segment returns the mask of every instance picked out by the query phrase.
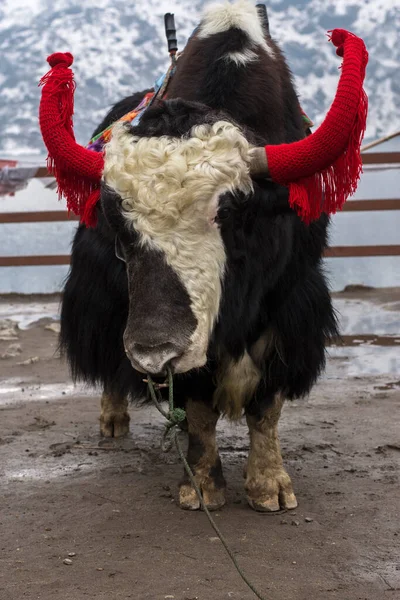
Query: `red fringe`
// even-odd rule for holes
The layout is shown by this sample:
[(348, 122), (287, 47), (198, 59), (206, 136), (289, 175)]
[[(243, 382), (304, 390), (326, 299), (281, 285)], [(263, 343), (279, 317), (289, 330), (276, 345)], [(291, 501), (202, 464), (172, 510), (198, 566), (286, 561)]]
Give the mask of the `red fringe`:
[(96, 210), (97, 204), (100, 198), (100, 189), (96, 189), (91, 193), (87, 199), (83, 212), (81, 219), (82, 224), (83, 223), (88, 227), (95, 227), (97, 224), (97, 212)]
[(368, 97), (362, 88), (358, 110), (346, 149), (330, 167), (317, 173), (313, 176), (305, 178), (289, 183), (289, 198), (290, 206), (294, 208), (304, 222), (308, 223), (320, 217), (322, 213), (333, 214), (342, 209), (347, 198), (355, 192), (362, 172), (361, 143), (365, 133), (368, 108)]
[(72, 63), (73, 57), (68, 52), (64, 55), (58, 53), (48, 57), (48, 61), (52, 68), (40, 79), (39, 86), (45, 86), (46, 94), (53, 95), (58, 95), (59, 113), (58, 124), (65, 128), (75, 142), (75, 138), (73, 128), (74, 100), (74, 94), (76, 87), (72, 70), (69, 68)]
[[(86, 210), (86, 203), (90, 200), (93, 205), (93, 198), (98, 200), (103, 157), (93, 154), (89, 162), (87, 152), (92, 152), (76, 144), (73, 128), (74, 98), (74, 93), (76, 86), (70, 66), (73, 60), (72, 54), (67, 53), (56, 53), (47, 58), (52, 68), (40, 81), (39, 85), (43, 86), (40, 114), (40, 123), (43, 136), (49, 151), (47, 159), (47, 168), (56, 178), (58, 196), (66, 199), (68, 210), (81, 217), (85, 215), (85, 222), (90, 226), (94, 226), (96, 222), (94, 207)], [(60, 145), (64, 147), (60, 152)], [(62, 140), (64, 135), (64, 145)]]
[(87, 222), (88, 226), (96, 226), (96, 219), (89, 218), (88, 221), (85, 221), (85, 217), (88, 213), (86, 209), (86, 205), (93, 196), (98, 200), (100, 196), (100, 185), (81, 176), (68, 169), (63, 162), (59, 160), (55, 161), (52, 157), (48, 156), (47, 161), (47, 167), (49, 172), (55, 176), (57, 183), (57, 190), (59, 201), (63, 196), (66, 201), (68, 211), (72, 211), (75, 215), (79, 216), (81, 221)]
[(324, 121), (314, 133), (305, 139), (290, 144), (270, 145), (265, 146), (271, 178), (278, 183), (288, 186), (290, 191), (289, 202), (307, 224), (317, 218), (324, 212), (331, 214), (341, 209), (347, 197), (355, 191), (362, 171), (362, 163), (360, 151), (362, 138), (365, 133), (368, 104), (363, 85), (368, 57), (368, 53), (362, 39), (345, 30), (336, 29), (331, 32), (331, 39), (338, 55), (343, 57), (342, 71), (335, 97)]

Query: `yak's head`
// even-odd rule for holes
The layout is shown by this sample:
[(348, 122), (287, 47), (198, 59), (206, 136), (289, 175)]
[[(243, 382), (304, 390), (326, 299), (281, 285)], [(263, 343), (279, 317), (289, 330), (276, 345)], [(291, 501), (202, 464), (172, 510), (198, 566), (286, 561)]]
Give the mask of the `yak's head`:
[(148, 110), (136, 128), (119, 124), (114, 127), (111, 141), (106, 146), (102, 196), (102, 209), (108, 222), (116, 234), (116, 253), (126, 264), (129, 293), (129, 314), (124, 337), (125, 350), (134, 368), (140, 371), (156, 374), (164, 373), (168, 365), (178, 374), (205, 365), (210, 338), (219, 316), (225, 273), (228, 267), (226, 246), (221, 231), (224, 220), (228, 218), (233, 198), (243, 203), (252, 194), (253, 186), (249, 171), (251, 146), (237, 125), (197, 104), (175, 100)]

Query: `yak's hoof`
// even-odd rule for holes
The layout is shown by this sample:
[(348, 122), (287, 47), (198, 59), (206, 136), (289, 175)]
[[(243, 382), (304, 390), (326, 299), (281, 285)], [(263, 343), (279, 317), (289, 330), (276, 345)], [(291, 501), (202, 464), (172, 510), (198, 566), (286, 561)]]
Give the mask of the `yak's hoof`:
[(125, 436), (129, 433), (129, 427), (130, 417), (127, 412), (108, 412), (105, 414), (101, 414), (100, 419), (100, 432), (102, 436), (107, 437), (112, 437), (117, 438)]
[[(226, 503), (225, 492), (225, 488), (216, 488), (213, 484), (209, 485), (205, 484), (199, 486), (201, 490), (203, 500), (209, 511), (215, 511), (221, 508)], [(179, 503), (181, 508), (185, 510), (200, 510), (202, 507), (196, 491), (192, 485), (188, 483), (185, 483), (180, 485), (179, 496)]]
[(283, 468), (276, 471), (271, 471), (262, 476), (258, 481), (252, 480), (246, 482), (247, 498), (250, 507), (259, 512), (275, 512), (284, 509), (290, 510), (295, 509), (298, 505), (296, 497), (294, 493), (290, 477)]

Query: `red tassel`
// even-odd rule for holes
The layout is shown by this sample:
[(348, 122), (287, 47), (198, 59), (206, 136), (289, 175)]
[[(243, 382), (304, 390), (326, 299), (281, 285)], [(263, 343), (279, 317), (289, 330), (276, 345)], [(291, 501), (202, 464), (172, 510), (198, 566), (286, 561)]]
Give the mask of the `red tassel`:
[(368, 56), (363, 41), (347, 31), (337, 29), (332, 32), (331, 40), (337, 47), (337, 54), (344, 57), (341, 76), (336, 97), (325, 120), (315, 133), (298, 142), (266, 147), (268, 166), (273, 180), (289, 187), (289, 203), (306, 223), (319, 218), (322, 212), (331, 214), (341, 209), (348, 196), (355, 192), (362, 170), (362, 163), (360, 151), (361, 142), (365, 132), (368, 107), (368, 99), (362, 87)]
[(100, 197), (100, 189), (95, 189), (89, 196), (86, 201), (82, 216), (80, 221), (88, 227), (95, 227), (97, 224), (97, 214), (96, 210)]
[(48, 150), (47, 169), (56, 177), (59, 197), (64, 196), (67, 202), (67, 208), (79, 216), (83, 214), (88, 197), (95, 191), (99, 197), (99, 187), (104, 164), (104, 159), (101, 153), (90, 151), (76, 143), (73, 128), (74, 97), (75, 85), (72, 71), (70, 67), (73, 61), (71, 53), (55, 53), (47, 58), (52, 69), (39, 81), (43, 88), (39, 116), (41, 130), (43, 138)]
[(71, 137), (75, 140), (73, 129), (74, 95), (76, 85), (73, 77), (73, 73), (70, 68), (73, 62), (73, 57), (71, 53), (55, 53), (49, 56), (47, 60), (51, 67), (50, 71), (43, 76), (39, 82), (39, 86), (46, 86), (46, 93), (53, 95), (57, 93), (59, 104), (59, 117), (60, 125), (66, 129)]
[(359, 107), (354, 125), (347, 146), (343, 152), (333, 163), (330, 167), (317, 173), (313, 176), (289, 184), (289, 203), (298, 213), (304, 222), (308, 223), (319, 218), (322, 212), (333, 214), (341, 210), (348, 197), (355, 193), (362, 171), (362, 160), (360, 150), (361, 142), (365, 133), (368, 104), (368, 99), (363, 89), (362, 91)]

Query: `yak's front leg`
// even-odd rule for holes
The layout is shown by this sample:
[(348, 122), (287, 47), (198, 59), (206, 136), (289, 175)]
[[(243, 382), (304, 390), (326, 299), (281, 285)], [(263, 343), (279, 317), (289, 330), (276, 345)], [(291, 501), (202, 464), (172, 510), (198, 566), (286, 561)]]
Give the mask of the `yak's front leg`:
[(128, 413), (128, 399), (124, 396), (115, 393), (103, 391), (101, 402), (100, 429), (101, 436), (110, 437), (121, 437), (125, 435), (129, 432), (129, 427), (130, 417)]
[[(204, 502), (209, 510), (216, 510), (225, 504), (225, 491), (226, 485), (223, 475), (221, 462), (218, 451), (216, 440), (216, 426), (219, 415), (211, 406), (201, 401), (188, 400), (186, 408), (188, 431), (188, 453), (187, 458), (203, 497)], [(199, 510), (201, 506), (195, 490), (186, 474), (180, 485), (179, 500), (181, 508), (191, 510)]]
[(246, 415), (250, 436), (250, 449), (247, 467), (246, 484), (247, 499), (251, 507), (257, 511), (268, 512), (277, 511), (281, 508), (292, 509), (297, 508), (297, 502), (290, 478), (283, 466), (278, 434), (278, 422), (283, 404), (283, 399), (281, 395), (277, 394), (272, 402), (261, 416)]

